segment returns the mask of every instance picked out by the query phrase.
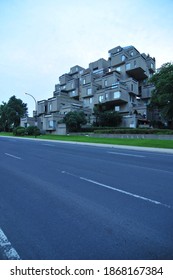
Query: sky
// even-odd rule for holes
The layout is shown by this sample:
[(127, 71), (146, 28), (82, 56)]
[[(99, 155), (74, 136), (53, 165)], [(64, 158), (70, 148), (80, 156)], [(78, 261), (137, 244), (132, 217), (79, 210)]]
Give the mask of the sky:
[(0, 0), (0, 105), (4, 102), (8, 102), (9, 98), (14, 95), (28, 105), (29, 116), (32, 116), (32, 112), (35, 108), (35, 103), (32, 97), (24, 94), (27, 92), (32, 95), (37, 101), (52, 98), (55, 85), (59, 83), (59, 76), (70, 71), (70, 68), (76, 65), (87, 68), (90, 62), (93, 62), (101, 58), (108, 59), (108, 51), (117, 46), (123, 47), (133, 45), (139, 52), (148, 54), (152, 57), (156, 57), (156, 67), (158, 68), (166, 62), (173, 62), (173, 0), (82, 0)]

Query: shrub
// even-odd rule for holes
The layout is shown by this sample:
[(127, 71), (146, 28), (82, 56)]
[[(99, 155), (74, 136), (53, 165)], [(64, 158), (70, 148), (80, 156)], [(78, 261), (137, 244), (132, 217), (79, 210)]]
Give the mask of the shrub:
[(18, 136), (24, 136), (26, 133), (26, 131), (24, 127), (19, 127), (21, 126), (14, 128), (13, 131), (13, 135)]
[(30, 126), (26, 128), (26, 131), (27, 135), (36, 136), (40, 135), (40, 129), (36, 126)]

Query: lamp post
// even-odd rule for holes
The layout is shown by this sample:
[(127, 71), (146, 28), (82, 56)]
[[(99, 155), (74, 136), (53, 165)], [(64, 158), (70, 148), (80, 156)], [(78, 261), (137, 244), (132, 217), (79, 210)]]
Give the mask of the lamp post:
[(28, 93), (25, 93), (25, 94), (30, 96), (30, 98), (31, 96), (35, 103), (35, 112), (34, 116), (35, 120), (35, 126), (37, 126), (37, 102), (34, 96)]

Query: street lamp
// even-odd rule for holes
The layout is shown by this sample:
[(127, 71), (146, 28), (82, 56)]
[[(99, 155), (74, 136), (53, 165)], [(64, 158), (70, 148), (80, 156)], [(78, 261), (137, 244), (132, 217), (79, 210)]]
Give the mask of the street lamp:
[(28, 95), (33, 98), (33, 99), (35, 103), (35, 111), (34, 115), (35, 119), (35, 126), (37, 126), (37, 102), (34, 96), (28, 93), (26, 93), (24, 94)]

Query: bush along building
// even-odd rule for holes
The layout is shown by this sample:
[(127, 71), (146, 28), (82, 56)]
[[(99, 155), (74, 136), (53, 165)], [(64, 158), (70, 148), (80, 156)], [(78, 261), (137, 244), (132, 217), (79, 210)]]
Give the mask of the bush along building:
[(85, 69), (77, 65), (71, 68), (69, 73), (66, 73), (59, 77), (59, 83), (55, 85), (55, 90), (52, 97), (47, 100), (42, 100), (37, 102), (37, 119), (39, 128), (50, 133), (64, 134), (64, 126), (62, 122), (64, 115), (70, 111), (79, 110), (83, 110), (87, 119), (87, 125), (92, 125), (95, 121), (94, 107), (99, 111), (117, 111), (122, 117), (122, 122), (121, 126), (126, 127), (135, 127), (147, 124), (148, 119), (147, 106), (150, 101), (153, 85), (148, 83), (148, 79), (152, 76), (155, 71), (155, 59), (143, 53), (141, 53), (133, 46), (124, 47), (118, 46), (108, 51), (109, 56), (108, 61), (102, 58), (89, 64), (89, 68)]

